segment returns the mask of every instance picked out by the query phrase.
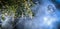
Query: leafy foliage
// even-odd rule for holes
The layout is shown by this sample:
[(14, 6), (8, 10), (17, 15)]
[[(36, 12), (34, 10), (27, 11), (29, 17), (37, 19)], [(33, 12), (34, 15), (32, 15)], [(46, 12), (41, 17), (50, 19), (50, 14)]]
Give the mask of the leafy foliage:
[(32, 1), (33, 0), (0, 0), (0, 9), (1, 13), (5, 15), (6, 12), (8, 14), (6, 15), (11, 15), (11, 13), (14, 13), (14, 17), (16, 18), (26, 16), (28, 16), (32, 18), (33, 14), (30, 8), (30, 7), (34, 5)]

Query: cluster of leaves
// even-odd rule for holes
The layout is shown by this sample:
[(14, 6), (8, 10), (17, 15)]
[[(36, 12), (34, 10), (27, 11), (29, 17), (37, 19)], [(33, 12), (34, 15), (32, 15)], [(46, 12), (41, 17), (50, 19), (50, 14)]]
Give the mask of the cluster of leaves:
[(8, 13), (6, 14), (11, 15), (11, 13), (14, 13), (15, 17), (14, 15), (15, 18), (19, 17), (28, 16), (32, 18), (33, 14), (30, 8), (30, 7), (34, 5), (32, 1), (33, 0), (0, 0), (0, 12), (3, 14)]

